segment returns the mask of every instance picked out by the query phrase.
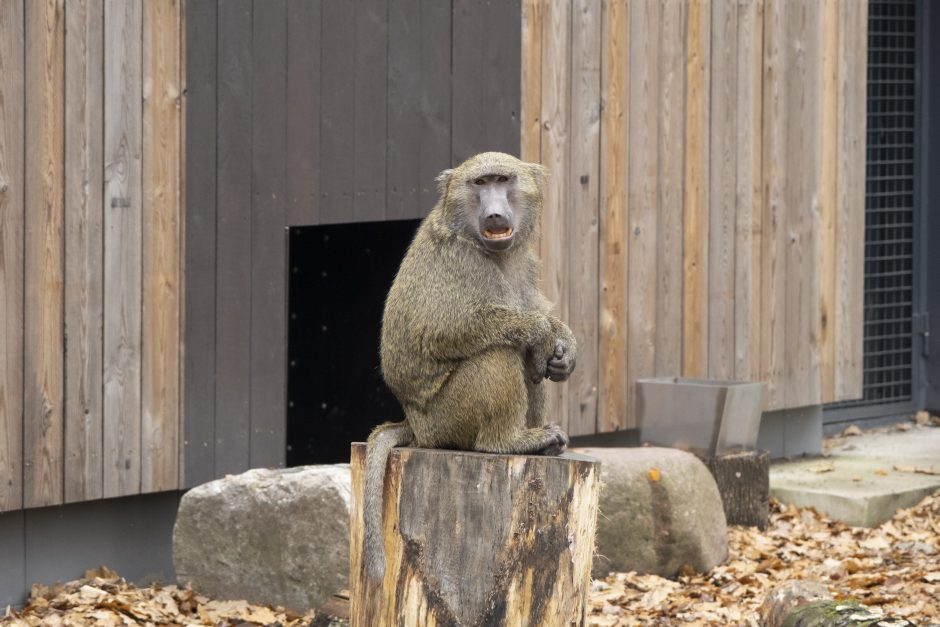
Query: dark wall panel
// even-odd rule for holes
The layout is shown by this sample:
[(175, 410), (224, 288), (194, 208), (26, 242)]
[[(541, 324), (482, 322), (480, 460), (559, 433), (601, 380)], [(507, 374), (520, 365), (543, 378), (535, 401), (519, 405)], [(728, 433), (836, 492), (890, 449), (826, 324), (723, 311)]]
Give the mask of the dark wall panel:
[(437, 202), (436, 175), (450, 165), (451, 155), (451, 9), (449, 4), (416, 0), (402, 0), (389, 3), (388, 100), (388, 137), (387, 141), (388, 171), (386, 210), (386, 219), (409, 219), (424, 216)]
[(321, 2), (288, 2), (287, 35), (287, 148), (287, 200), (288, 222), (292, 224), (319, 224), (320, 159), (320, 143)]
[(21, 604), (28, 588), (25, 571), (25, 512), (21, 511), (0, 513), (0, 566), (0, 608)]
[(215, 477), (243, 470), (249, 461), (250, 423), (250, 347), (247, 339), (250, 335), (252, 239), (252, 164), (244, 156), (252, 154), (253, 37), (251, 0), (232, 0), (218, 4), (218, 39), (217, 197), (216, 356), (216, 397), (214, 447), (226, 454), (215, 457)]
[(254, 55), (254, 78), (252, 104), (252, 177), (251, 346), (250, 350), (251, 372), (250, 390), (251, 404), (250, 467), (282, 465), (285, 453), (286, 409), (286, 309), (287, 259), (286, 202), (286, 67), (287, 13), (285, 0), (255, 2), (253, 23)]
[(184, 424), (183, 482), (187, 488), (215, 477), (214, 419), (215, 415), (215, 377), (216, 187), (216, 126), (217, 0), (189, 0), (186, 4), (186, 102), (185, 156), (186, 170), (184, 287), (185, 291), (183, 416)]
[(356, 2), (324, 2), (322, 6), (321, 49), (322, 66), (320, 87), (321, 107), (321, 143), (319, 147), (321, 170), (320, 219), (323, 223), (350, 222), (353, 218), (354, 164), (355, 108), (355, 56), (350, 43), (354, 41), (356, 26)]
[(427, 214), (437, 200), (434, 179), (439, 172), (476, 151), (495, 150), (519, 152), (520, 2), (385, 0), (327, 2), (320, 0), (191, 0), (186, 4), (187, 50), (186, 364), (183, 396), (186, 427), (185, 478), (187, 487), (250, 467), (285, 464), (287, 324), (287, 226), (418, 218)]

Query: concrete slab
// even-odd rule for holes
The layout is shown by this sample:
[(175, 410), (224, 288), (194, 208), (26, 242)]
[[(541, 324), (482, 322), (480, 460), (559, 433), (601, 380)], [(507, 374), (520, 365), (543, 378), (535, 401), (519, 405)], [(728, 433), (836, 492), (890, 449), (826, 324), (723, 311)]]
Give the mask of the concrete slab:
[(856, 526), (874, 527), (890, 519), (898, 509), (912, 506), (926, 496), (940, 490), (940, 427), (912, 426), (909, 430), (883, 429), (852, 437), (833, 440), (827, 456), (774, 463), (770, 471), (771, 495), (784, 503), (814, 508), (832, 518)]

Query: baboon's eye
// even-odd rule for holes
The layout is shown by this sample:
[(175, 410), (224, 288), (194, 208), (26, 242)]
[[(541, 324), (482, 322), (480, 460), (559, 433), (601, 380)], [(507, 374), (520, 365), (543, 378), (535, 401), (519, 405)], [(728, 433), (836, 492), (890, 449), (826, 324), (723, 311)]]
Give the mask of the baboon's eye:
[(498, 182), (503, 183), (507, 182), (508, 181), (508, 177), (504, 175), (502, 175), (497, 178)]
[(473, 181), (475, 185), (485, 185), (486, 183), (485, 179), (481, 178), (478, 178)]

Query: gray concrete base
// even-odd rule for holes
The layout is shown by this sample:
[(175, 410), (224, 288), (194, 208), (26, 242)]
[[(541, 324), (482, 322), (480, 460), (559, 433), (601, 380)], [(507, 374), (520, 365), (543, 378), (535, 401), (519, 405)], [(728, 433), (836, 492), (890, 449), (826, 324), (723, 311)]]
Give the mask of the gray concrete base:
[(823, 437), (823, 414), (821, 405), (800, 408), (763, 412), (756, 448), (768, 450), (774, 459), (804, 455), (817, 455), (821, 453)]
[(770, 473), (771, 495), (784, 503), (804, 507), (812, 507), (832, 518), (856, 526), (874, 527), (892, 518), (897, 510), (912, 506), (926, 496), (940, 490), (940, 476), (913, 472), (917, 467), (940, 473), (940, 428), (916, 427), (906, 432), (867, 433), (861, 436), (846, 438), (842, 445), (832, 450), (828, 458), (805, 459), (773, 464)]
[(33, 583), (49, 584), (77, 579), (88, 569), (104, 565), (133, 582), (175, 581), (171, 549), (172, 531), (181, 494), (173, 492), (129, 497), (4, 513), (0, 514), (0, 610), (8, 605), (18, 606), (23, 604)]

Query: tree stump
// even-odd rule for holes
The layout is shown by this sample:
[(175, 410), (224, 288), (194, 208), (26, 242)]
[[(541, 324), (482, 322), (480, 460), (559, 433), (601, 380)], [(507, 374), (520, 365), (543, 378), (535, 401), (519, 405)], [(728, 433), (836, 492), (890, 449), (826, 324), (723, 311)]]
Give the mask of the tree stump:
[(770, 454), (765, 450), (736, 452), (702, 459), (715, 479), (722, 501), (727, 523), (737, 525), (754, 526), (764, 530), (768, 524), (769, 512), (769, 476)]
[(792, 581), (780, 585), (768, 592), (759, 611), (762, 627), (916, 627), (915, 623), (904, 618), (887, 616), (878, 608), (871, 608), (853, 600), (833, 600), (825, 585), (812, 581)]
[(387, 568), (383, 582), (371, 582), (363, 565), (364, 536), (363, 491), (365, 444), (353, 443), (351, 460), (352, 492), (350, 563), (351, 626), (358, 627), (409, 625), (585, 625), (599, 491), (599, 461), (570, 452), (558, 457), (495, 455), (470, 452), (403, 448), (394, 450), (390, 456), (384, 489), (383, 536)]

